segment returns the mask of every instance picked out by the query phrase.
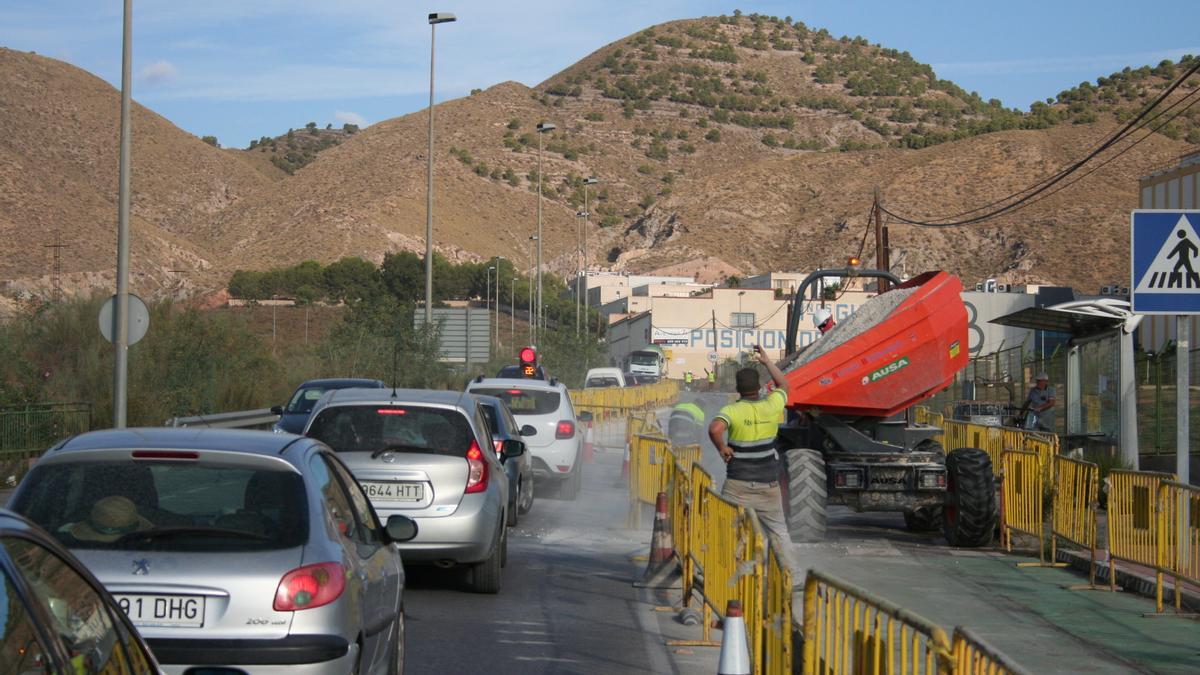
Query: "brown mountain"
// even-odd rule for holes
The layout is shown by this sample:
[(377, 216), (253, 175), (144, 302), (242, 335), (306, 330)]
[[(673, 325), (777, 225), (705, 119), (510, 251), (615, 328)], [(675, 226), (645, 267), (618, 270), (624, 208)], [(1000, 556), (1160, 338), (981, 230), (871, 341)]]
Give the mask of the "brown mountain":
[[(558, 128), (543, 136), (543, 215), (547, 256), (560, 272), (573, 269), (585, 175), (602, 181), (591, 190), (589, 252), (592, 262), (640, 272), (690, 262), (748, 272), (838, 264), (860, 248), (872, 194), (877, 188), (889, 210), (919, 218), (956, 214), (1012, 193), (1065, 165), (1132, 115), (1175, 76), (1175, 63), (1115, 73), (1019, 112), (961, 90), (903, 52), (768, 17), (718, 17), (665, 23), (606, 46), (533, 89), (511, 81), (438, 106), (435, 187), (435, 244), (451, 258), (506, 256), (524, 268), (536, 219), (537, 122), (550, 121)], [(190, 282), (214, 288), (235, 268), (263, 268), (355, 254), (378, 261), (388, 250), (423, 250), (425, 219), (425, 111), (398, 117), (345, 137), (287, 176), (263, 159), (276, 152), (218, 151), (140, 107), (135, 122), (136, 269), (151, 269), (148, 290), (172, 291), (171, 269), (204, 269)], [(49, 59), (0, 50), (0, 168), (0, 227), (8, 235), (0, 278), (45, 288), (49, 252), (37, 248), (59, 222), (70, 233), (67, 272), (110, 270), (116, 182), (116, 91), (90, 75)], [(974, 227), (934, 229), (892, 225), (893, 258), (910, 272), (940, 266), (971, 280), (994, 275), (1090, 288), (1122, 278), (1127, 268), (1127, 214), (1136, 204), (1136, 178), (1200, 141), (1200, 126), (1186, 114), (1085, 179), (1018, 212)], [(1172, 103), (1193, 92), (1191, 83), (1180, 89)]]
[[(0, 279), (9, 281), (12, 293), (28, 288), (44, 293), (50, 282), (52, 256), (48, 244), (63, 243), (62, 268), (66, 288), (112, 287), (112, 270), (115, 265), (119, 134), (119, 93), (102, 80), (70, 65), (44, 57), (0, 48), (0, 191)], [(136, 286), (144, 292), (186, 284), (193, 271), (204, 279), (206, 272), (223, 267), (206, 244), (214, 216), (270, 182), (245, 164), (185, 133), (160, 116), (140, 106), (134, 106), (132, 260)]]

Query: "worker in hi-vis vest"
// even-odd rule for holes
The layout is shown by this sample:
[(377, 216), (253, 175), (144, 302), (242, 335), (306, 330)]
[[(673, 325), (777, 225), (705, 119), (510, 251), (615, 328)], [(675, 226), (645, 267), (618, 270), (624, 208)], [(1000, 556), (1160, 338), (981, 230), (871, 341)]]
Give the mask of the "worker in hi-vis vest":
[(706, 417), (703, 409), (693, 401), (677, 403), (672, 409), (668, 422), (668, 436), (672, 443), (678, 445), (687, 445), (700, 443), (703, 437)]
[(755, 345), (756, 354), (777, 387), (765, 396), (761, 395), (759, 373), (755, 368), (745, 368), (738, 371), (735, 378), (739, 399), (721, 409), (709, 426), (709, 436), (726, 463), (726, 478), (720, 495), (731, 502), (754, 510), (760, 522), (771, 538), (787, 566), (792, 566), (793, 558), (780, 486), (781, 466), (776, 444), (780, 419), (788, 400), (788, 383), (783, 373), (767, 355), (760, 345)]

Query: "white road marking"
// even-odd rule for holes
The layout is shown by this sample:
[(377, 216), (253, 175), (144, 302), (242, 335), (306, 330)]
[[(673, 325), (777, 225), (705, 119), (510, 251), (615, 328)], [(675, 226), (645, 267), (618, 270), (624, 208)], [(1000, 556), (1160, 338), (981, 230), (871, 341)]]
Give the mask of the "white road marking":
[(513, 640), (497, 640), (498, 643), (502, 644), (525, 645), (552, 645), (556, 643), (549, 641)]
[(523, 661), (548, 661), (566, 663), (581, 663), (581, 661), (566, 658), (542, 656), (516, 656), (514, 660)]

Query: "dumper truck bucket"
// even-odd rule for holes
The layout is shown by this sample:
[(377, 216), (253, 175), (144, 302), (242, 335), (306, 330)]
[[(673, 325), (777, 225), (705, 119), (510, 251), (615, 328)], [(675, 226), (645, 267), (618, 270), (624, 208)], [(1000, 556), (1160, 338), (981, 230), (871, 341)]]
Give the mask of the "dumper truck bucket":
[(780, 362), (789, 382), (789, 407), (795, 410), (850, 416), (889, 417), (929, 397), (951, 384), (957, 372), (966, 366), (969, 356), (966, 310), (961, 298), (962, 285), (958, 278), (945, 272), (929, 272), (874, 297), (820, 338)]

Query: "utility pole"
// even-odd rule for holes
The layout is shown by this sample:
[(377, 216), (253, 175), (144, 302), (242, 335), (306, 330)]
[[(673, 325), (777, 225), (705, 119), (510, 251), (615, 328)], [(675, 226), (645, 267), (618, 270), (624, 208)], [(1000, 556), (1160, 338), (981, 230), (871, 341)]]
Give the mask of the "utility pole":
[[(885, 235), (882, 221), (879, 198), (879, 189), (875, 188), (871, 212), (874, 225), (876, 252), (876, 269), (887, 271), (887, 260)], [(890, 290), (887, 279), (880, 278), (876, 280), (878, 294)]]

